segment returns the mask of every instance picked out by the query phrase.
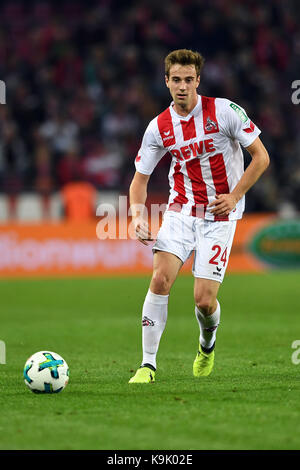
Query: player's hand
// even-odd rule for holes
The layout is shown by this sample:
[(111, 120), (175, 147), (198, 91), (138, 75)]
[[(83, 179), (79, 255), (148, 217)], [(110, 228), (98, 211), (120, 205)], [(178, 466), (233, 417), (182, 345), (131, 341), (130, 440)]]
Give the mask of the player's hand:
[(137, 217), (133, 219), (134, 229), (135, 227), (135, 233), (137, 237), (138, 240), (145, 245), (148, 245), (148, 241), (153, 241), (153, 238), (147, 221), (141, 217)]
[(224, 216), (228, 216), (230, 212), (234, 209), (238, 201), (236, 197), (232, 194), (228, 193), (230, 194), (224, 194), (216, 195), (216, 199), (209, 204), (208, 206), (209, 208), (213, 207), (210, 211), (213, 215)]

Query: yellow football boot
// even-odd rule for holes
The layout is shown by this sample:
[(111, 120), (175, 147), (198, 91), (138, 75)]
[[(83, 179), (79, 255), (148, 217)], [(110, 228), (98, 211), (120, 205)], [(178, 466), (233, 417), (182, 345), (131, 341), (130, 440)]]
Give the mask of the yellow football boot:
[(193, 375), (196, 377), (208, 376), (211, 372), (213, 368), (214, 364), (214, 355), (215, 357), (214, 351), (207, 353), (203, 351), (200, 344), (199, 345), (199, 351), (198, 351), (195, 359), (193, 365)]
[(129, 383), (151, 383), (155, 382), (155, 371), (150, 368), (146, 366), (141, 366), (137, 371), (135, 375), (129, 380)]

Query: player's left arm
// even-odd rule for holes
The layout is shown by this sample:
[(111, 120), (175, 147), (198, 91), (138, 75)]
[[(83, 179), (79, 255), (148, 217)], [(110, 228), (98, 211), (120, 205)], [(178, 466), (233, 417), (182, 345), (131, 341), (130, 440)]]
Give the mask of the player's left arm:
[(267, 151), (259, 137), (257, 137), (252, 144), (245, 148), (251, 156), (251, 161), (240, 180), (231, 193), (217, 195), (215, 200), (210, 203), (208, 207), (212, 207), (211, 212), (215, 215), (228, 215), (235, 207), (237, 203), (256, 182), (265, 171), (269, 165), (270, 159)]

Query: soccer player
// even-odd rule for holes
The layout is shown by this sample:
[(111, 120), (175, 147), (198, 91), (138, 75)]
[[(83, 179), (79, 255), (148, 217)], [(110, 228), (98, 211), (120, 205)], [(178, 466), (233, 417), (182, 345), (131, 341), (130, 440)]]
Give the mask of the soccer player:
[[(165, 81), (173, 100), (169, 107), (151, 121), (146, 130), (135, 163), (136, 171), (130, 186), (130, 207), (136, 235), (140, 242), (147, 245), (152, 237), (145, 214), (141, 208), (145, 206), (149, 178), (161, 158), (167, 153), (171, 158), (169, 175), (170, 193), (168, 203), (156, 241), (153, 246), (153, 273), (142, 311), (142, 338), (143, 356), (141, 365), (128, 383), (150, 383), (155, 381), (156, 359), (161, 336), (166, 325), (169, 293), (182, 265), (194, 253), (193, 267), (195, 314), (200, 329), (199, 346), (193, 365), (194, 377), (208, 376), (213, 369), (216, 334), (220, 319), (221, 309), (217, 297), (227, 266), (237, 221), (242, 217), (245, 201), (244, 195), (255, 183), (269, 165), (269, 156), (259, 137), (260, 131), (247, 115), (244, 109), (227, 99), (202, 96), (197, 93), (204, 59), (198, 52), (182, 49), (173, 51), (165, 57)], [(251, 154), (251, 161), (245, 171), (241, 145)]]

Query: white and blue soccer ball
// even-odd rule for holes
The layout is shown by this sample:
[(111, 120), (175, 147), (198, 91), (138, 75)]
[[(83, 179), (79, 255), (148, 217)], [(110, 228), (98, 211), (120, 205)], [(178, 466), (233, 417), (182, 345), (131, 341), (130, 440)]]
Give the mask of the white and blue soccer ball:
[(65, 360), (61, 356), (54, 352), (48, 351), (39, 351), (28, 358), (24, 367), (24, 379), (25, 383), (32, 392), (39, 393), (57, 393), (63, 390), (69, 382), (69, 368)]

